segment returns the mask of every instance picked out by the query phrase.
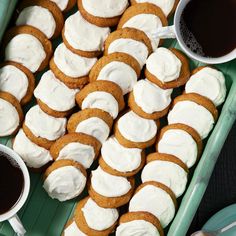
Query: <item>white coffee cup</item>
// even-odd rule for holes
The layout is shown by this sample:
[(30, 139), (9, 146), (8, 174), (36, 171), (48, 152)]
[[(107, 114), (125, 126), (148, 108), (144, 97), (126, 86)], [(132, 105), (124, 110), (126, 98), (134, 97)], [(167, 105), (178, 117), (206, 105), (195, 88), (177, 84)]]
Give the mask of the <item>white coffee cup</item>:
[(23, 174), (24, 181), (24, 185), (21, 196), (17, 203), (8, 211), (3, 214), (0, 214), (0, 222), (7, 220), (8, 220), (13, 229), (16, 233), (19, 236), (23, 236), (26, 232), (26, 231), (22, 223), (17, 215), (17, 213), (21, 208), (24, 204), (28, 196), (30, 187), (30, 179), (28, 170), (24, 162), (17, 153), (16, 153), (11, 149), (5, 146), (0, 144), (0, 152), (6, 153), (8, 156), (17, 162)]
[(185, 43), (182, 37), (180, 27), (180, 20), (184, 9), (190, 0), (180, 0), (180, 1), (176, 9), (174, 17), (174, 24), (171, 26), (164, 27), (157, 29), (157, 32), (155, 32), (154, 37), (163, 38), (176, 38), (182, 50), (190, 57), (198, 61), (208, 64), (218, 64), (222, 63), (227, 62), (236, 58), (236, 49), (235, 49), (229, 53), (223, 56), (215, 58), (206, 57), (199, 55), (196, 53), (190, 50), (190, 49)]

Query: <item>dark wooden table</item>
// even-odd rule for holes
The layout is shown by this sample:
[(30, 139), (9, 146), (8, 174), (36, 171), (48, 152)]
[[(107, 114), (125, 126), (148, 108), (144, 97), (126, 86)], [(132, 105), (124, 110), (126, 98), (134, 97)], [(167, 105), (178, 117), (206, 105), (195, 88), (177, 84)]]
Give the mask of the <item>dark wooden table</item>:
[(216, 164), (215, 168), (204, 196), (197, 212), (189, 230), (188, 235), (200, 229), (206, 222), (210, 217), (223, 208), (229, 205), (236, 203), (236, 123), (235, 123), (226, 141)]

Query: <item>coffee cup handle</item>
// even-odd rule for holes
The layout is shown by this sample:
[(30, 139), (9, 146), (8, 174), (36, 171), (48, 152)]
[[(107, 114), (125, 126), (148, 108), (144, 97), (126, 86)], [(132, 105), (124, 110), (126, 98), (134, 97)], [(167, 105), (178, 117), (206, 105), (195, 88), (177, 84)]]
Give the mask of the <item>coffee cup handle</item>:
[(17, 215), (15, 215), (9, 219), (8, 220), (11, 226), (17, 235), (18, 236), (24, 236), (26, 232), (26, 231), (21, 221)]
[(153, 33), (153, 37), (162, 39), (169, 38), (176, 38), (175, 27), (174, 25), (171, 26), (161, 27), (156, 30), (157, 31)]

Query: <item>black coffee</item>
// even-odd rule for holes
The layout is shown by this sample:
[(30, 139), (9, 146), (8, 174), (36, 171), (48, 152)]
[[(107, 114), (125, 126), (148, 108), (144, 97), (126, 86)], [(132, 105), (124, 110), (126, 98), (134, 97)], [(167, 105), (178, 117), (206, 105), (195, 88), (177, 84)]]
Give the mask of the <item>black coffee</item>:
[(13, 160), (6, 154), (2, 152), (0, 152), (0, 215), (6, 212), (12, 208), (18, 201), (21, 196), (24, 185), (24, 181), (23, 174), (17, 163)]
[(227, 54), (236, 48), (236, 0), (191, 0), (186, 6), (183, 12), (182, 17), (180, 22), (181, 32), (183, 39), (188, 47), (193, 51), (198, 54), (207, 57), (219, 57)]

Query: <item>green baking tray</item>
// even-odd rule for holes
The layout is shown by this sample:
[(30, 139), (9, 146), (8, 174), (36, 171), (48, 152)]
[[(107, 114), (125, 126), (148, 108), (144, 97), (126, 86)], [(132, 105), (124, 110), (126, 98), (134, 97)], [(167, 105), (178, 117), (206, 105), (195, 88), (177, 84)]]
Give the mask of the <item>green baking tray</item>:
[[(201, 158), (194, 171), (191, 171), (192, 178), (190, 179), (188, 187), (182, 199), (180, 199), (178, 211), (173, 221), (166, 231), (166, 235), (171, 236), (183, 236), (185, 235), (201, 201), (218, 157), (222, 147), (231, 128), (236, 118), (236, 60), (223, 64), (217, 65), (215, 66), (225, 74), (227, 87), (227, 99), (221, 109), (219, 118), (210, 136), (206, 142), (204, 151)], [(77, 201), (87, 195), (86, 191), (77, 199), (61, 203), (48, 197), (42, 187), (42, 179), (40, 174), (30, 173), (31, 183), (30, 193), (27, 201), (20, 211), (19, 215), (27, 231), (26, 236), (59, 236), (68, 218), (72, 216), (75, 205)], [(13, 13), (17, 0), (0, 0), (0, 38), (1, 38)], [(15, 235), (8, 222), (2, 222), (0, 225), (0, 236), (11, 236)], [(169, 47), (170, 46), (179, 48), (179, 46), (175, 40), (166, 40), (165, 46)], [(7, 138), (1, 138), (0, 143), (11, 146), (11, 137)], [(192, 60), (190, 64), (192, 68), (199, 66), (202, 64)], [(61, 40), (57, 40), (56, 44)]]

